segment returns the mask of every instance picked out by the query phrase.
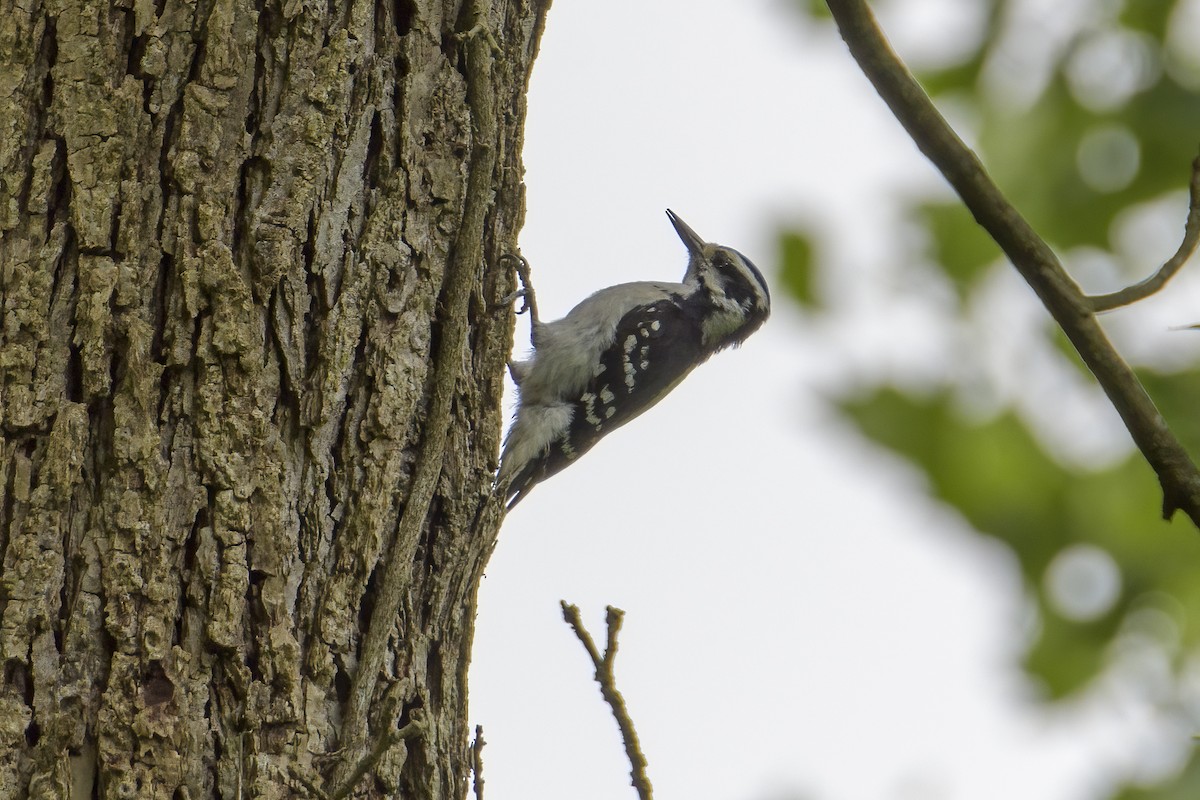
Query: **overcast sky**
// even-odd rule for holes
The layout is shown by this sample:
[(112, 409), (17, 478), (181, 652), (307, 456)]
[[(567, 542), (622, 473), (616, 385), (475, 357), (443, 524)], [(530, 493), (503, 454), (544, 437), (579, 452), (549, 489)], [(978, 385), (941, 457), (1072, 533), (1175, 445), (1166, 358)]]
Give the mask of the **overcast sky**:
[[(606, 603), (627, 611), (617, 670), (659, 797), (695, 800), (1011, 800), (1094, 798), (1113, 772), (1170, 770), (1179, 754), (1165, 745), (1160, 764), (1140, 763), (1162, 734), (1146, 701), (1110, 692), (1049, 714), (1039, 709), (1016, 663), (1034, 625), (1015, 564), (1004, 549), (973, 534), (956, 515), (926, 499), (922, 479), (912, 468), (863, 441), (822, 403), (820, 394), (852, 378), (854, 363), (879, 363), (901, 375), (917, 373), (949, 345), (902, 302), (884, 303), (897, 288), (878, 273), (899, 226), (885, 198), (902, 186), (937, 191), (941, 183), (893, 121), (834, 36), (808, 26), (782, 2), (709, 0), (557, 0), (551, 12), (530, 92), (526, 147), (528, 220), (520, 245), (531, 262), (543, 318), (558, 318), (595, 289), (625, 280), (678, 280), (687, 257), (663, 210), (671, 207), (705, 238), (735, 247), (755, 261), (773, 283), (774, 315), (740, 350), (715, 356), (650, 412), (606, 439), (577, 464), (536, 488), (506, 521), (482, 587), (471, 681), (471, 719), (485, 727), (487, 800), (614, 800), (634, 797), (616, 727), (596, 688), (587, 656), (559, 614), (560, 598), (577, 604), (600, 640)], [(839, 329), (813, 323), (786, 297), (777, 277), (776, 231), (786, 222), (823, 226), (830, 234), (837, 290), (862, 303), (861, 316)], [(968, 2), (899, 3), (904, 16), (884, 18), (901, 51), (934, 40), (954, 48), (978, 30)], [(1025, 313), (1039, 313), (1014, 278), (1009, 290)]]

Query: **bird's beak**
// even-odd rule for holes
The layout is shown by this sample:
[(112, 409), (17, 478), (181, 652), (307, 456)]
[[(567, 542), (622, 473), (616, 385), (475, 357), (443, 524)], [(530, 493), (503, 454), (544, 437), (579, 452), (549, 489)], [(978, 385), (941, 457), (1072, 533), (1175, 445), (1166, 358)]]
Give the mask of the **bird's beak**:
[(672, 211), (669, 208), (666, 213), (675, 229), (690, 253), (696, 255), (701, 255), (705, 242), (697, 233)]

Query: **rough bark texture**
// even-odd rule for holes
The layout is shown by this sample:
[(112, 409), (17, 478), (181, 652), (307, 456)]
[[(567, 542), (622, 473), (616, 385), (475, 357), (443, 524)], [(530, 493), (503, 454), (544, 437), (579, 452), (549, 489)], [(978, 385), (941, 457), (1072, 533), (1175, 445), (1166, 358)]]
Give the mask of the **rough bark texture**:
[[(198, 0), (0, 0), (0, 482), (0, 797), (292, 797), (336, 791), (360, 767), (354, 797), (462, 798), (469, 769), (466, 681), (477, 585), (502, 516), (489, 492), (501, 426), (499, 401), (512, 317), (491, 309), (514, 285), (497, 258), (513, 249), (522, 214), (520, 147), (527, 79), (549, 0), (343, 0)], [(372, 689), (366, 731), (343, 731), (343, 720), (387, 562), (400, 560), (400, 605)], [(430, 423), (431, 398), (439, 371), (456, 379), (447, 417), (436, 490), (411, 541), (396, 538)], [(447, 271), (456, 257), (471, 265), (466, 345), (437, 363), (440, 341), (464, 309), (450, 307)], [(472, 202), (484, 221), (481, 241), (457, 235)]]

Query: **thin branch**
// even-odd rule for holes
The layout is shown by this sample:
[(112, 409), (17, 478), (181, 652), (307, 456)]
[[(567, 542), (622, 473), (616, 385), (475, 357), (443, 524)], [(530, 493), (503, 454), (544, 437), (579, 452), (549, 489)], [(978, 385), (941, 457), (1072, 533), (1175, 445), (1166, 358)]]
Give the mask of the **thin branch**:
[(1154, 274), (1140, 282), (1113, 293), (1088, 297), (1089, 305), (1094, 312), (1101, 312), (1128, 305), (1148, 297), (1161, 290), (1172, 277), (1183, 267), (1200, 243), (1200, 156), (1192, 161), (1192, 173), (1189, 185), (1189, 208), (1185, 226), (1184, 237), (1176, 253)]
[(920, 149), (930, 159), (956, 191), (979, 224), (992, 236), (1067, 336), (1120, 415), (1134, 441), (1156, 473), (1163, 491), (1163, 516), (1168, 519), (1175, 510), (1182, 510), (1200, 527), (1200, 472), (1180, 442), (1176, 439), (1133, 371), (1111, 345), (1093, 314), (1090, 302), (1063, 268), (1053, 251), (996, 187), (973, 152), (956, 135), (900, 59), (892, 51), (864, 0), (825, 0), (850, 51), (870, 81)]
[(483, 800), (484, 792), (483, 761), (482, 752), (487, 743), (483, 737), (483, 725), (476, 724), (475, 737), (472, 743), (473, 792), (476, 800)]
[(634, 725), (621, 694), (616, 688), (613, 670), (617, 647), (617, 638), (625, 612), (612, 606), (607, 606), (607, 648), (604, 654), (600, 654), (590, 634), (582, 623), (579, 608), (560, 600), (564, 619), (571, 627), (587, 652), (595, 667), (595, 679), (599, 685), (603, 697), (610, 707), (617, 722), (631, 767), (631, 780), (640, 800), (652, 800), (652, 786), (646, 773), (647, 761), (641, 750)]

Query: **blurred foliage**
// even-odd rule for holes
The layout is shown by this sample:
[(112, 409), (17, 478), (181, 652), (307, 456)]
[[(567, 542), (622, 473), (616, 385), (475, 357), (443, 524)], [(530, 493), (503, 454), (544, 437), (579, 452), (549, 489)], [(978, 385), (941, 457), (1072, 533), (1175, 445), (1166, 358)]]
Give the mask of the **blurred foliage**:
[(1165, 374), (1150, 370), (1138, 370), (1139, 378), (1160, 409), (1174, 433), (1189, 446), (1189, 451), (1196, 453), (1200, 442), (1200, 417), (1197, 413), (1197, 400), (1200, 396), (1200, 369)]
[[(1200, 651), (1200, 533), (1182, 516), (1168, 525), (1160, 520), (1161, 493), (1154, 475), (1137, 452), (1117, 464), (1086, 470), (1065, 466), (1015, 410), (985, 420), (967, 417), (951, 376), (946, 385), (919, 392), (879, 384), (841, 402), (846, 414), (866, 436), (914, 463), (926, 476), (931, 494), (957, 511), (980, 532), (1006, 543), (1018, 559), (1040, 619), (1023, 666), (1054, 702), (1084, 690), (1119, 658), (1132, 630), (1144, 633), (1145, 609), (1156, 609), (1173, 622), (1171, 634), (1149, 639), (1175, 670), (1177, 685), (1165, 701), (1180, 719), (1195, 721), (1196, 708), (1184, 705), (1185, 663)], [(1200, 133), (1200, 41), (1173, 42), (1172, 29), (1182, 18), (1185, 0), (1123, 0), (1077, 5), (1074, 26), (1064, 31), (1062, 12), (1050, 24), (1014, 0), (977, 0), (984, 22), (978, 42), (951, 63), (917, 71), (935, 101), (954, 103), (958, 117), (972, 121), (968, 138), (1011, 201), (1061, 255), (1082, 247), (1111, 251), (1115, 219), (1127, 209), (1185, 190)], [(929, 253), (908, 255), (911, 260), (936, 262), (962, 301), (978, 296), (995, 269), (1008, 269), (996, 247), (957, 201), (910, 199), (909, 218), (924, 231)], [(1104, 550), (1120, 572), (1119, 595), (1099, 613), (1083, 617), (1064, 612), (1049, 586), (1056, 559), (1080, 545)], [(1191, 452), (1200, 455), (1200, 368), (1166, 374), (1140, 370), (1148, 391)], [(1194, 757), (1180, 775), (1165, 785), (1121, 789), (1120, 800), (1171, 800), (1200, 797), (1200, 760)], [(811, 305), (810, 249), (798, 248), (786, 283), (800, 300)], [(1136, 263), (1124, 264), (1129, 282), (1141, 279), (1170, 253), (1132, 254)], [(1047, 329), (1047, 350), (1060, 354), (1065, 369), (1082, 368), (1060, 331)], [(962, 302), (958, 313), (967, 319), (980, 305)], [(1060, 4), (1046, 3), (1047, 15)]]
[(1127, 788), (1115, 796), (1113, 800), (1196, 800), (1200, 795), (1200, 760), (1194, 758), (1188, 765), (1180, 776), (1168, 786), (1140, 787), (1133, 787)]
[[(983, 422), (966, 421), (948, 391), (924, 399), (884, 387), (868, 397), (845, 401), (842, 407), (863, 433), (913, 462), (928, 478), (933, 496), (957, 509), (973, 527), (1009, 542), (1031, 584), (1041, 617), (1042, 632), (1027, 656), (1026, 667), (1037, 676), (1051, 698), (1061, 698), (1083, 687), (1105, 665), (1109, 645), (1130, 607), (1140, 607), (1147, 594), (1164, 593), (1174, 598), (1173, 611), (1200, 620), (1200, 538), (1187, 520), (1179, 519), (1166, 531), (1155, 521), (1162, 501), (1157, 482), (1140, 457), (1135, 454), (1113, 468), (1085, 473), (1062, 466), (1048, 453), (1014, 413), (1005, 413)], [(1063, 618), (1046, 596), (1043, 579), (1054, 559), (1070, 545), (1081, 543), (1102, 547), (1116, 562), (1122, 573), (1122, 594), (1102, 617), (1083, 621)], [(1200, 630), (1187, 629), (1188, 644), (1196, 644)]]
[(961, 294), (967, 292), (1000, 255), (1000, 249), (981, 227), (975, 224), (970, 212), (960, 203), (946, 203), (933, 202), (922, 204), (913, 210), (931, 238), (932, 256), (943, 268)]
[(812, 240), (807, 236), (797, 231), (788, 230), (781, 234), (779, 244), (780, 250), (778, 262), (780, 266), (780, 275), (785, 288), (792, 298), (798, 300), (807, 307), (819, 307), (819, 297), (814, 291), (814, 257)]

